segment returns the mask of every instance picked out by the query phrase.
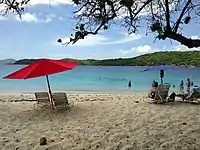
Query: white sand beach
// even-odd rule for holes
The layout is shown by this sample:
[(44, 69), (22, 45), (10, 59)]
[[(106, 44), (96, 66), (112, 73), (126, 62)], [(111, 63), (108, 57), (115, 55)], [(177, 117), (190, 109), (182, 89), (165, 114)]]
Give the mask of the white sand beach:
[[(200, 105), (196, 105), (185, 103), (176, 102), (171, 104), (155, 105), (157, 104), (150, 104), (146, 102), (146, 96), (142, 95), (118, 94), (86, 94), (69, 94), (68, 99), (74, 101), (75, 105), (70, 112), (66, 110), (58, 110), (52, 114), (48, 109), (44, 110), (36, 111), (32, 108), (36, 101), (14, 101), (17, 100), (30, 100), (35, 99), (34, 95), (26, 94), (0, 94), (0, 149), (4, 150), (85, 150), (93, 149), (94, 150), (177, 150), (200, 150)], [(41, 146), (39, 143), (41, 137), (47, 137), (47, 145)]]

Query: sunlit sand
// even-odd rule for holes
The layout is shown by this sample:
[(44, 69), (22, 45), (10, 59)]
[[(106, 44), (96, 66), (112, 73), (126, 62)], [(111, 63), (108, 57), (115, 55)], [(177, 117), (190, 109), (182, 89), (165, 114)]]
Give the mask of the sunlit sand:
[[(53, 114), (48, 109), (35, 111), (32, 106), (37, 102), (25, 101), (16, 101), (19, 100), (30, 100), (34, 99), (34, 95), (25, 95), (17, 94), (13, 95), (9, 94), (1, 94), (0, 97), (0, 149), (5, 150), (11, 150), (15, 149), (22, 150), (50, 150), (58, 150), (62, 149), (67, 150), (86, 150), (91, 149), (96, 150), (101, 149), (110, 150), (114, 150), (118, 149), (123, 150), (143, 150), (147, 149), (154, 150), (175, 150), (179, 149), (183, 150), (196, 149), (196, 150), (200, 149), (200, 106), (186, 103), (175, 102), (175, 103), (162, 105), (150, 104), (146, 102), (147, 97), (143, 95), (117, 94), (91, 94), (69, 94), (68, 96), (69, 100), (73, 100), (75, 105), (70, 112), (67, 110), (56, 110)], [(40, 137), (47, 137), (47, 144), (42, 146), (40, 144)]]

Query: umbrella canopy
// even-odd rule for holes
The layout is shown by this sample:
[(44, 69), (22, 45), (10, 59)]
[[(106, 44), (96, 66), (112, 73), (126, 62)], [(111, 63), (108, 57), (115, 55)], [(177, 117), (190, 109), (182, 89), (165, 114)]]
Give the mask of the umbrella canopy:
[(162, 70), (167, 70), (172, 69), (183, 68), (183, 66), (167, 65), (159, 65), (155, 66), (152, 66), (148, 67), (140, 72), (151, 71), (156, 71), (159, 70), (157, 71)]
[(61, 72), (68, 70), (71, 70), (80, 63), (76, 62), (72, 62), (60, 60), (44, 59), (42, 59), (29, 65), (19, 70), (4, 77), (4, 78), (9, 79), (26, 79), (33, 78), (37, 77), (44, 76)]
[(152, 66), (145, 69), (140, 72), (151, 71), (160, 71), (161, 84), (163, 84), (164, 70), (174, 69), (183, 68), (183, 66), (168, 65), (159, 65), (155, 66)]
[(48, 87), (50, 95), (51, 101), (52, 103), (52, 95), (50, 86), (49, 81), (48, 75), (49, 75), (61, 72), (68, 70), (72, 70), (73, 68), (79, 64), (79, 62), (73, 62), (60, 60), (46, 59), (42, 59), (29, 65), (19, 70), (4, 77), (2, 78), (9, 79), (26, 79), (38, 77), (42, 76), (46, 76)]

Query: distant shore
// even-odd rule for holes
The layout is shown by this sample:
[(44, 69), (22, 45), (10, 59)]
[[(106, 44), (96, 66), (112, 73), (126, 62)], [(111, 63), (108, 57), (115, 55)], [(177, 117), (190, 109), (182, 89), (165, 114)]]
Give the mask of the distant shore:
[[(200, 52), (198, 51), (167, 51), (163, 52), (158, 52), (146, 54), (130, 58), (123, 58), (103, 59), (99, 60), (95, 59), (85, 59), (79, 60), (81, 59), (63, 58), (62, 60), (72, 61), (76, 61), (80, 62), (80, 65), (93, 66), (152, 66), (164, 64), (180, 66), (191, 66), (189, 67), (195, 66), (199, 66), (200, 63), (198, 58), (200, 57)], [(27, 65), (36, 61), (42, 59), (42, 58), (38, 59), (26, 59), (16, 60), (13, 64)], [(187, 56), (187, 58), (193, 58), (192, 61), (190, 59), (186, 59), (185, 56)]]

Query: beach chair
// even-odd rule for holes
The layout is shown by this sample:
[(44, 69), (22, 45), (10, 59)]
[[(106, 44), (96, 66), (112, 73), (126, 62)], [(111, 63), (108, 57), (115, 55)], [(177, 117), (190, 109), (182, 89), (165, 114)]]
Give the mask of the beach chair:
[(164, 100), (165, 101), (167, 99), (170, 87), (170, 84), (168, 83), (166, 83), (162, 85), (159, 85), (158, 89), (159, 91), (159, 93), (163, 101)]
[(152, 100), (152, 98), (148, 98), (148, 101), (151, 103), (163, 103), (167, 101), (168, 94), (169, 92), (170, 84), (166, 83), (162, 85), (158, 85), (160, 86), (155, 90), (155, 96)]
[(52, 93), (52, 97), (54, 108), (56, 108), (61, 107), (66, 108), (70, 110), (74, 105), (73, 101), (69, 102), (67, 96), (65, 92), (55, 92), (57, 93)]
[(190, 92), (190, 93), (186, 95), (187, 96), (183, 98), (184, 101), (193, 102), (198, 102), (199, 104), (200, 100), (199, 102), (200, 96), (200, 92)]
[(43, 107), (50, 106), (51, 110), (52, 108), (52, 104), (50, 100), (49, 93), (47, 92), (36, 92), (35, 95), (37, 102), (34, 106), (34, 111), (36, 106), (37, 110), (39, 106)]

